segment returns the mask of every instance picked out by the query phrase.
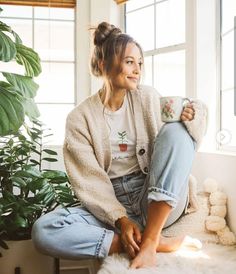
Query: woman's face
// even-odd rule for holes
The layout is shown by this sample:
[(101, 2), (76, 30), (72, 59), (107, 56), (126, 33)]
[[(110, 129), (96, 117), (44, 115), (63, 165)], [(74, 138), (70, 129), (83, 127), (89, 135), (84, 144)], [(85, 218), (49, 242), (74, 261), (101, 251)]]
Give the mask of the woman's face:
[(134, 90), (136, 89), (140, 79), (141, 75), (141, 68), (143, 63), (143, 59), (139, 48), (133, 43), (128, 43), (125, 52), (123, 60), (121, 60), (121, 64), (118, 64), (116, 61), (113, 67), (115, 67), (114, 68), (111, 73), (111, 80), (113, 87), (114, 90), (126, 89), (127, 90)]

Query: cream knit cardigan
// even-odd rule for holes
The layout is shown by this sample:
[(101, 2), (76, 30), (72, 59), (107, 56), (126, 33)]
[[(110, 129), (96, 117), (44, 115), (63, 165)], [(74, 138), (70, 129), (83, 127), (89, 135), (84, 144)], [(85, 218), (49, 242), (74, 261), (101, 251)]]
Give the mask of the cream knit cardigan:
[[(103, 111), (104, 107), (101, 101), (98, 92), (87, 99), (72, 110), (67, 117), (65, 142), (63, 148), (65, 165), (70, 181), (77, 196), (84, 206), (95, 216), (100, 220), (115, 227), (115, 221), (123, 216), (126, 216), (126, 210), (120, 202), (116, 198), (108, 173), (111, 166), (111, 150), (109, 138), (109, 133), (104, 118)], [(160, 96), (156, 90), (150, 87), (145, 86), (141, 86), (135, 91), (131, 91), (131, 100), (133, 107), (137, 141), (136, 146), (136, 154), (141, 171), (146, 174), (149, 168), (153, 145), (156, 136), (163, 124), (160, 113)], [(207, 115), (207, 109), (204, 103), (198, 100), (194, 100), (193, 105), (195, 112), (195, 118), (191, 121), (183, 122), (191, 135), (196, 141), (198, 147), (206, 131)]]

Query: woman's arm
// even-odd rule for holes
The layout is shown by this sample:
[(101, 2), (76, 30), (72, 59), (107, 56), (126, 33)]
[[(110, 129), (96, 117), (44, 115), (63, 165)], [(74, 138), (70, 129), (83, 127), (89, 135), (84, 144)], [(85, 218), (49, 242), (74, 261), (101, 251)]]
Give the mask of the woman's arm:
[(198, 149), (202, 140), (204, 135), (206, 134), (208, 118), (208, 112), (206, 104), (200, 100), (196, 99), (194, 99), (191, 104), (194, 110), (194, 116), (193, 120), (189, 121), (182, 121), (186, 127), (189, 133), (197, 143), (196, 147), (196, 151)]
[(96, 158), (87, 126), (84, 118), (71, 115), (69, 115), (67, 119), (66, 128), (66, 135), (63, 149), (65, 166), (71, 183), (77, 196), (84, 206), (100, 220), (113, 226), (114, 228), (117, 219), (127, 215), (125, 209), (116, 198), (111, 182), (108, 175), (105, 171), (99, 164)]

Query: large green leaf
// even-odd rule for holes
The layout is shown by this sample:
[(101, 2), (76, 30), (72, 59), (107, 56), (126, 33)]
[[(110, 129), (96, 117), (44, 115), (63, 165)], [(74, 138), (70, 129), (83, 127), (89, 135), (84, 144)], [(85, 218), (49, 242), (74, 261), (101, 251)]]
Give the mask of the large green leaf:
[(15, 58), (18, 64), (24, 65), (26, 71), (26, 75), (31, 77), (38, 76), (41, 72), (41, 67), (39, 55), (32, 49), (21, 44), (16, 44), (17, 53)]
[(22, 75), (4, 72), (2, 72), (3, 75), (12, 86), (14, 86), (15, 89), (20, 92), (21, 95), (26, 98), (32, 98), (36, 96), (36, 93), (39, 87), (39, 85), (38, 84), (34, 82), (32, 78), (27, 76), (22, 76)]
[(33, 178), (42, 178), (41, 173), (40, 171), (33, 167), (29, 166), (28, 166), (26, 170), (20, 170), (15, 173), (14, 176), (18, 177)]
[(15, 43), (22, 44), (22, 41), (17, 33), (12, 30), (11, 27), (4, 23), (0, 21), (0, 31), (3, 31), (11, 33), (14, 37), (15, 39)]
[(6, 62), (10, 61), (11, 60), (16, 57), (17, 50), (16, 49), (15, 43), (11, 40), (11, 38), (2, 32), (0, 30), (0, 60)]
[(24, 109), (23, 104), (15, 94), (11, 93), (4, 87), (0, 85), (0, 136), (3, 136), (17, 131), (23, 123), (24, 121)]
[(19, 188), (23, 187), (23, 188), (27, 185), (25, 181), (21, 178), (16, 176), (12, 176), (11, 179), (13, 181), (14, 185), (19, 187)]
[(27, 219), (24, 218), (17, 214), (14, 220), (12, 220), (12, 223), (17, 227), (24, 227), (22, 228), (28, 227), (28, 223)]
[(67, 176), (65, 172), (57, 170), (50, 170), (48, 171), (44, 171), (43, 173), (43, 177), (49, 179), (59, 178), (63, 178), (67, 179)]

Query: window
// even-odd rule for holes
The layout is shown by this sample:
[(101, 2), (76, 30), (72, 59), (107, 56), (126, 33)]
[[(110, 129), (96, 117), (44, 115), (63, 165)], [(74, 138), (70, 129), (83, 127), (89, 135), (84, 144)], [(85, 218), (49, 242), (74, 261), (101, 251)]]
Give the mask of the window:
[(235, 31), (236, 23), (236, 2), (233, 0), (220, 0), (220, 11), (220, 24), (221, 28), (220, 32), (221, 44), (221, 50), (220, 79), (220, 103), (221, 113), (220, 128), (223, 133), (222, 138), (222, 142), (219, 143), (221, 149), (228, 150), (235, 150), (236, 144), (236, 111), (235, 78), (235, 65), (236, 47), (235, 43), (236, 35)]
[[(64, 138), (65, 119), (70, 110), (74, 107), (75, 101), (75, 13), (75, 9), (21, 6), (1, 5), (3, 11), (1, 14), (1, 20), (12, 27), (12, 29), (18, 33), (25, 45), (34, 48), (40, 55), (42, 67), (42, 73), (35, 80), (40, 86), (35, 100), (39, 108), (41, 115), (40, 120), (52, 129), (53, 136), (51, 144), (56, 145), (61, 145)], [(1, 71), (20, 72), (22, 68), (11, 62), (1, 64)]]
[(186, 38), (186, 31), (185, 0), (147, 0), (143, 1), (139, 0), (131, 0), (126, 3), (126, 32), (136, 39), (140, 44), (144, 50), (145, 62), (145, 76), (142, 83), (153, 86), (157, 89), (162, 96), (174, 95), (179, 96), (187, 96), (186, 88), (187, 84), (186, 79), (186, 51), (187, 47)]

